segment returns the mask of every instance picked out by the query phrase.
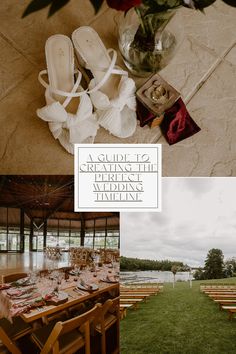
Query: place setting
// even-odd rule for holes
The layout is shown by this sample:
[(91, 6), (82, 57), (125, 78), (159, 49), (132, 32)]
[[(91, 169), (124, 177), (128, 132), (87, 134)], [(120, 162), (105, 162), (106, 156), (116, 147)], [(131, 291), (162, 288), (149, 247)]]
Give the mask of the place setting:
[(11, 285), (10, 289), (6, 290), (6, 293), (12, 300), (17, 299), (26, 299), (32, 297), (35, 292), (35, 289), (37, 289), (37, 287), (32, 287), (22, 288), (18, 287), (16, 288)]

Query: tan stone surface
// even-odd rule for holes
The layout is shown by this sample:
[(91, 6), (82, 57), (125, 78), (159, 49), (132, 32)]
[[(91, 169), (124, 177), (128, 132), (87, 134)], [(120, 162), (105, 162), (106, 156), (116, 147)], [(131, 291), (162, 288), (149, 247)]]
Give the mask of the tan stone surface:
[(0, 73), (1, 77), (0, 84), (0, 100), (10, 92), (12, 88), (14, 88), (18, 84), (32, 72), (34, 68), (33, 68), (31, 63), (9, 44), (5, 39), (0, 37)]
[[(236, 175), (236, 148), (235, 144), (236, 128), (235, 122), (236, 110), (235, 76), (236, 54), (236, 35), (235, 9), (217, 1), (213, 6), (206, 9), (206, 15), (187, 9), (179, 10), (171, 25), (182, 41), (178, 52), (170, 64), (160, 74), (180, 91), (183, 98), (187, 99), (189, 112), (203, 130), (194, 136), (170, 147), (162, 136), (159, 128), (151, 129), (138, 127), (133, 137), (123, 140), (112, 136), (103, 129), (99, 129), (95, 142), (100, 143), (154, 143), (158, 142), (163, 144), (163, 176), (225, 176)], [(73, 0), (52, 18), (47, 19), (47, 10), (43, 10), (22, 20), (21, 15), (29, 0), (16, 1), (5, 0), (0, 3), (0, 83), (0, 174), (73, 174), (73, 157), (66, 152), (52, 136), (45, 123), (38, 118), (35, 113), (36, 109), (44, 105), (44, 90), (37, 81), (38, 71), (45, 67), (44, 49), (45, 41), (51, 34), (60, 33), (68, 35), (80, 25), (90, 25), (96, 29), (107, 47), (118, 48), (116, 26), (117, 12), (104, 7), (95, 18), (93, 9), (88, 0)], [(145, 79), (135, 78), (138, 88)], [(120, 55), (119, 64), (123, 66)], [(225, 54), (224, 61), (219, 59)]]
[(37, 108), (42, 105), (43, 100), (41, 87), (37, 80), (36, 72), (31, 75), (19, 85), (17, 90), (13, 90), (12, 94), (5, 97), (0, 103), (0, 112), (6, 112), (0, 115), (0, 124), (4, 129), (0, 129), (0, 158), (1, 174), (45, 174), (49, 173), (53, 174), (73, 174), (73, 157), (64, 150), (61, 146), (52, 136), (47, 126), (47, 124), (38, 118), (35, 113)]
[(227, 5), (222, 1), (218, 0), (211, 6), (205, 9), (203, 14), (199, 11), (193, 12), (191, 17), (185, 18), (185, 33), (189, 35), (196, 40), (207, 47), (214, 52), (220, 55), (231, 45), (235, 42), (236, 38), (235, 33), (235, 15), (236, 9)]
[(236, 176), (236, 126), (235, 122), (236, 114), (236, 67), (226, 61), (219, 65), (215, 71), (190, 102), (188, 108), (197, 124), (201, 127), (202, 131), (194, 136), (181, 142), (174, 146), (170, 147), (162, 140), (163, 144), (163, 174), (170, 177), (174, 168), (176, 176)]
[[(48, 20), (47, 15), (48, 9), (44, 9), (40, 11), (22, 19), (21, 17), (26, 7), (30, 0), (23, 0), (19, 1), (15, 0), (6, 0), (1, 1), (0, 10), (0, 31), (12, 44), (16, 48), (34, 63), (37, 63), (41, 65), (45, 63), (44, 54), (44, 45), (47, 38), (51, 35), (58, 33), (64, 34), (69, 36), (74, 29), (82, 25), (86, 25), (94, 19), (94, 11), (89, 1), (83, 0), (72, 0), (60, 11), (50, 18)], [(98, 17), (102, 15), (104, 9), (102, 9)]]
[(203, 76), (212, 66), (216, 62), (217, 58), (211, 54), (204, 48), (196, 44), (190, 37), (186, 37), (182, 44), (180, 49), (169, 65), (164, 68), (160, 73), (161, 76), (180, 92), (183, 99), (186, 99), (191, 92), (195, 91)]
[(156, 143), (157, 141), (161, 136), (162, 135), (159, 127), (154, 127), (156, 128), (151, 129), (147, 126), (141, 128), (138, 123), (137, 129), (136, 130), (132, 137), (127, 138), (123, 139), (118, 138), (110, 134), (109, 132), (102, 128), (100, 128), (96, 137), (95, 142), (96, 143), (102, 143), (106, 142), (107, 143), (119, 144), (123, 143), (126, 144)]

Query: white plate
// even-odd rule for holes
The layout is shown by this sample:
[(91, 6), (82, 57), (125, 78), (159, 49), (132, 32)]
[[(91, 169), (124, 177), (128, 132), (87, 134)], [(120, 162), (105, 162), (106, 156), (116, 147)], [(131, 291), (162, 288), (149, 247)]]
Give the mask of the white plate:
[(102, 282), (111, 283), (117, 283), (120, 281), (116, 280), (109, 280), (105, 278), (102, 278), (101, 280)]
[(64, 300), (68, 298), (68, 294), (65, 292), (59, 291), (57, 295), (54, 297), (57, 298), (60, 300)]
[(61, 303), (63, 303), (67, 301), (68, 299), (68, 294), (66, 292), (60, 291), (54, 295), (50, 298), (45, 298), (46, 295), (43, 296), (43, 297), (47, 304), (51, 304), (58, 305)]
[(99, 289), (98, 285), (97, 285), (93, 283), (89, 284), (89, 285), (93, 288), (89, 289), (85, 286), (84, 286), (79, 283), (77, 283), (77, 287), (78, 289), (86, 291), (91, 292), (95, 291)]
[(72, 270), (72, 271), (69, 272), (70, 275), (77, 276), (81, 274), (81, 272), (80, 271), (76, 272)]

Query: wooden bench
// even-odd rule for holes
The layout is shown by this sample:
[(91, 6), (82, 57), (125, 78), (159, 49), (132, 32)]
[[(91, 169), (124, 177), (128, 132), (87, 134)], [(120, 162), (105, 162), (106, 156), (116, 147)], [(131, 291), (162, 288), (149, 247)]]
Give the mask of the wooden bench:
[(127, 310), (128, 308), (132, 308), (136, 309), (133, 304), (123, 303), (121, 304), (120, 302), (120, 317), (121, 319), (125, 318), (127, 314)]
[(142, 293), (146, 294), (155, 295), (159, 293), (159, 290), (155, 290), (143, 289), (120, 289), (120, 292), (123, 293), (136, 293), (134, 292)]
[(218, 288), (204, 289), (203, 292), (208, 292), (223, 291), (236, 291), (236, 287), (226, 287), (222, 288)]
[(227, 310), (229, 315), (229, 320), (232, 320), (233, 316), (236, 312), (236, 306), (222, 306), (223, 311), (224, 310)]
[[(137, 299), (143, 299), (145, 302), (146, 300), (149, 296), (150, 295), (138, 294), (132, 294), (132, 298)], [(122, 294), (121, 292), (120, 297), (122, 299), (127, 299), (131, 297), (131, 295), (129, 294)]]
[(214, 289), (212, 290), (221, 289), (236, 289), (236, 284), (224, 284), (216, 285), (218, 284), (213, 284), (211, 285), (200, 285), (200, 290), (202, 291), (209, 290)]
[(208, 296), (212, 299), (236, 299), (236, 295), (228, 294), (227, 295), (223, 294), (224, 295), (218, 294), (219, 295), (215, 294), (217, 295), (210, 295)]
[(120, 318), (121, 320), (126, 317), (127, 313), (126, 312), (126, 307), (121, 307), (120, 305)]
[(138, 307), (138, 304), (142, 302), (146, 302), (146, 300), (150, 297), (154, 295), (157, 295), (160, 291), (160, 287), (152, 284), (148, 286), (132, 284), (133, 285), (126, 285), (128, 286), (121, 285), (120, 288), (120, 311), (121, 319), (125, 317), (126, 317), (126, 312), (127, 308), (133, 308), (135, 311)]
[(120, 294), (123, 296), (138, 296), (149, 297), (158, 294), (159, 291), (155, 290), (138, 289), (120, 289)]
[(217, 291), (213, 292), (205, 292), (206, 295), (228, 295), (228, 294), (232, 295), (236, 295), (236, 291)]
[(138, 303), (144, 301), (141, 299), (135, 299), (129, 298), (131, 299), (120, 299), (120, 304), (131, 304), (136, 305), (137, 308), (138, 304)]
[(214, 302), (218, 304), (219, 304), (219, 308), (222, 310), (224, 309), (222, 308), (223, 306), (232, 305), (236, 305), (236, 299), (224, 299), (226, 300), (220, 299), (214, 299)]
[(142, 302), (146, 303), (146, 301), (147, 303), (146, 298), (128, 297), (122, 298), (121, 296), (121, 303), (127, 302), (131, 302), (131, 299), (133, 303), (137, 303)]

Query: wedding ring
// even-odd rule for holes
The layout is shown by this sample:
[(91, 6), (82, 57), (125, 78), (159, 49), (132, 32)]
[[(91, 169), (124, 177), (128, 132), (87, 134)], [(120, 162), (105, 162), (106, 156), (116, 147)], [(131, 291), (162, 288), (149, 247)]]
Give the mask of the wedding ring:
[(153, 85), (148, 88), (144, 91), (144, 95), (155, 104), (163, 105), (164, 104), (169, 101), (169, 96), (168, 92), (164, 86), (160, 84), (157, 84), (153, 83)]
[(167, 102), (168, 100), (168, 93), (165, 88), (161, 85), (155, 87), (151, 93), (151, 98), (155, 103), (159, 103), (163, 104)]

